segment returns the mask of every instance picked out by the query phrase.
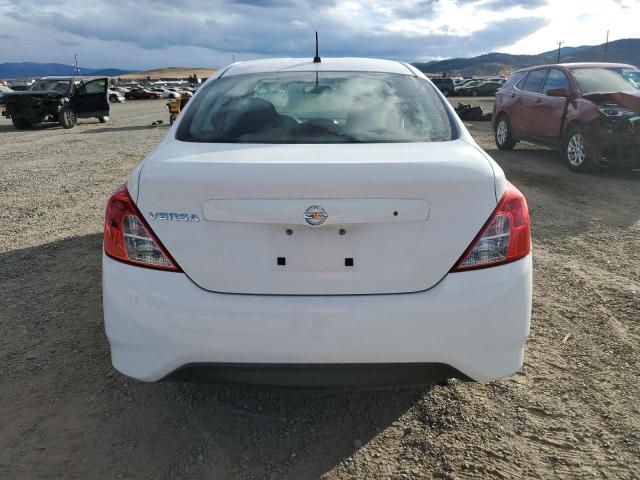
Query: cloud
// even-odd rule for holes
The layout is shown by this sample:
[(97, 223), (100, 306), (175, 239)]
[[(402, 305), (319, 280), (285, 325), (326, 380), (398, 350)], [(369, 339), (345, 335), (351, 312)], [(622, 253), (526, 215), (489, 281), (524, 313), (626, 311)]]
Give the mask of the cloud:
[(548, 0), (489, 0), (483, 4), (483, 7), (493, 10), (502, 10), (510, 8), (519, 7), (523, 9), (534, 9), (548, 4)]
[[(347, 56), (352, 55), (407, 59), (412, 60), (418, 58), (469, 55), (499, 48), (523, 38), (545, 25), (546, 18), (531, 16), (512, 18), (507, 15), (495, 20), (493, 0), (437, 0), (359, 1), (309, 0), (216, 0), (207, 2), (188, 0), (178, 3), (171, 0), (139, 0), (133, 10), (125, 0), (60, 0), (51, 3), (43, 2), (35, 6), (29, 1), (17, 0), (9, 7), (5, 6), (3, 15), (16, 23), (54, 31), (78, 39), (89, 39), (104, 42), (122, 42), (140, 49), (155, 50), (179, 47), (201, 48), (219, 52), (234, 52), (251, 56), (308, 56), (312, 54), (314, 30), (319, 30), (323, 55)], [(478, 14), (469, 23), (462, 14), (458, 21), (448, 21), (448, 15), (459, 7), (469, 8)], [(529, 8), (546, 2), (542, 0), (517, 1), (501, 0), (506, 8)], [(73, 39), (67, 38), (57, 43), (72, 46)]]

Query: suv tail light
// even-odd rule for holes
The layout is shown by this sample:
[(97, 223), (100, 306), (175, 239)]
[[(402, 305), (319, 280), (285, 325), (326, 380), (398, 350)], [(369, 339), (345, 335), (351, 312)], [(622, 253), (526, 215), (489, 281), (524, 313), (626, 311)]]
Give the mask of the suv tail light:
[(122, 185), (110, 198), (107, 205), (104, 229), (104, 251), (109, 257), (129, 264), (168, 271), (181, 272), (180, 268), (156, 237), (142, 216), (131, 198), (125, 185)]
[(530, 224), (528, 208), (526, 200), (520, 191), (509, 183), (506, 191), (489, 219), (471, 244), (451, 271), (463, 271), (500, 265), (518, 260), (527, 256), (531, 252)]

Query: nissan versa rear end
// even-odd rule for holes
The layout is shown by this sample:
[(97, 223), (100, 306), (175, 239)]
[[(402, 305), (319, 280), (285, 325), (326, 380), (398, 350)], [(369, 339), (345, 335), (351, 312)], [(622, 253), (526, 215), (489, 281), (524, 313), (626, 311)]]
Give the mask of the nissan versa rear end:
[(233, 64), (201, 87), (161, 144), (134, 170), (127, 182), (108, 201), (104, 233), (103, 290), (105, 323), (115, 369), (140, 380), (190, 379), (295, 385), (344, 385), (430, 383), (454, 376), (486, 383), (520, 370), (530, 321), (532, 277), (529, 216), (526, 201), (495, 162), (477, 146), (442, 95), (417, 69), (403, 63), (366, 59), (280, 59)]

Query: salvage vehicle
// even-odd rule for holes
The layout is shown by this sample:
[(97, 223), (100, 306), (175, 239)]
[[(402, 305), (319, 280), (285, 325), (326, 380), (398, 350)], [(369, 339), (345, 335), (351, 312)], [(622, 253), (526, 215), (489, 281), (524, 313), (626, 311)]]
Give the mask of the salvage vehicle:
[(160, 99), (164, 98), (164, 94), (160, 92), (155, 92), (148, 89), (142, 88), (134, 88), (129, 91), (125, 93), (125, 97), (127, 100), (142, 99)]
[(494, 81), (480, 81), (479, 83), (461, 87), (456, 90), (456, 93), (461, 96), (493, 96), (499, 88), (501, 88), (503, 84), (502, 82)]
[(115, 369), (143, 381), (199, 379), (247, 383), (298, 385), (342, 385), (432, 383), (452, 376), (486, 383), (521, 369), (531, 313), (532, 275), (529, 214), (525, 197), (506, 179), (502, 169), (476, 144), (443, 95), (420, 71), (407, 64), (384, 59), (275, 59), (235, 63), (207, 81), (188, 103), (159, 146), (134, 169), (127, 182), (108, 199), (104, 228), (103, 297), (105, 327)]
[(453, 80), (449, 78), (443, 77), (435, 77), (430, 79), (438, 88), (445, 96), (453, 95), (455, 91), (455, 86)]
[(110, 102), (113, 103), (124, 103), (126, 100), (124, 95), (121, 91), (110, 88), (109, 87), (108, 93), (108, 97)]
[(6, 106), (2, 115), (11, 119), (14, 126), (18, 129), (26, 129), (43, 122), (56, 122), (66, 129), (72, 128), (76, 125), (78, 118), (96, 118), (102, 123), (108, 122), (110, 109), (107, 94), (107, 78), (55, 77), (45, 77), (31, 85), (30, 90), (3, 95), (2, 103)]
[(177, 93), (165, 88), (152, 88), (151, 91), (154, 92), (161, 94), (163, 96), (160, 98), (179, 98), (180, 95)]
[(0, 85), (0, 104), (2, 104), (2, 97), (6, 94), (14, 93), (14, 91), (8, 87), (3, 85)]
[(540, 66), (521, 70), (511, 75), (503, 88), (498, 91), (494, 105), (493, 118), (496, 145), (502, 150), (510, 150), (521, 140), (561, 150), (568, 168), (577, 172), (594, 172), (604, 167), (640, 168), (640, 92), (637, 81), (640, 77), (640, 70), (631, 65), (607, 63), (572, 63)]

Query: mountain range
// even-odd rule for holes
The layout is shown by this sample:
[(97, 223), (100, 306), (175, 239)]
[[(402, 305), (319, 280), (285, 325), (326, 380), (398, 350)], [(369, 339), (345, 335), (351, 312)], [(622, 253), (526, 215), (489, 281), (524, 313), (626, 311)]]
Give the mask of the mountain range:
[[(426, 73), (441, 73), (446, 72), (451, 75), (491, 75), (508, 74), (517, 69), (543, 64), (556, 63), (557, 57), (557, 49), (534, 55), (516, 55), (504, 53), (490, 53), (468, 58), (457, 58), (426, 62), (413, 62), (415, 66)], [(73, 75), (75, 71), (74, 66), (54, 63), (21, 62), (23, 63), (0, 63), (0, 79), (18, 78), (22, 77), (63, 76)], [(623, 39), (610, 42), (607, 48), (607, 61), (625, 63), (640, 66), (640, 38), (634, 39)], [(601, 44), (596, 46), (562, 47), (560, 53), (562, 62), (604, 61), (605, 45)], [(116, 77), (125, 75), (143, 77), (155, 75), (156, 71), (140, 72), (111, 68), (99, 69), (81, 68), (82, 75)], [(197, 71), (193, 68), (165, 68), (162, 72), (177, 74), (172, 70)], [(199, 76), (208, 76), (208, 71), (197, 72)]]
[[(75, 74), (75, 66), (53, 63), (19, 62), (21, 63), (0, 63), (0, 78), (8, 79), (11, 78), (33, 77), (52, 76), (70, 76)], [(80, 70), (82, 75), (95, 76), (117, 76), (129, 73), (131, 71), (111, 68), (100, 69), (82, 68)]]
[[(450, 75), (491, 75), (508, 74), (518, 69), (543, 64), (557, 63), (557, 50), (553, 50), (534, 55), (515, 55), (503, 53), (491, 53), (469, 58), (458, 58), (427, 62), (416, 62), (412, 64), (425, 73), (441, 73), (446, 72)], [(627, 63), (640, 67), (640, 39), (623, 39), (608, 43), (606, 61), (611, 62)], [(598, 62), (604, 60), (605, 44), (592, 46), (566, 47), (561, 48), (560, 55), (561, 62), (565, 63), (574, 62)]]

